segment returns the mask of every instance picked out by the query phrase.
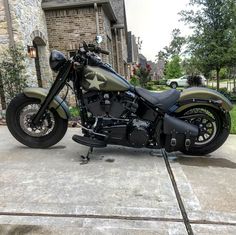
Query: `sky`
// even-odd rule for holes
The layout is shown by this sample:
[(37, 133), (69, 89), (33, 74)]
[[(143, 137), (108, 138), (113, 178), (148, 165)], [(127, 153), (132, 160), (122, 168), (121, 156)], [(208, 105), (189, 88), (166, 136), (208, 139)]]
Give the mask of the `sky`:
[(180, 17), (178, 14), (180, 11), (186, 9), (189, 0), (125, 0), (126, 6), (126, 10), (128, 29), (130, 31), (137, 37), (139, 37), (143, 41), (141, 53), (149, 60), (155, 60), (155, 56), (163, 47), (168, 46), (171, 40), (171, 33), (174, 28), (179, 28), (181, 31), (183, 36), (189, 35), (191, 31), (183, 22), (179, 22)]

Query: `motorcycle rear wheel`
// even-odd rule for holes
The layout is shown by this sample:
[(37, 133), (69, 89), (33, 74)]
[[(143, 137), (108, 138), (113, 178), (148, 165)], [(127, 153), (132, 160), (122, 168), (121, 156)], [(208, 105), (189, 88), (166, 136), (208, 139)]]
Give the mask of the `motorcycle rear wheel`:
[(24, 94), (19, 94), (11, 101), (7, 109), (6, 116), (6, 120), (8, 128), (12, 135), (21, 143), (31, 148), (47, 148), (52, 146), (58, 143), (64, 136), (67, 130), (68, 124), (68, 120), (62, 119), (54, 109), (47, 111), (47, 116), (41, 124), (36, 127), (32, 125), (32, 118), (37, 112), (40, 106), (40, 100), (33, 98), (26, 97)]
[(198, 118), (191, 120), (186, 120), (188, 122), (198, 126), (200, 131), (201, 130), (196, 142), (194, 144), (189, 150), (184, 149), (180, 151), (187, 155), (192, 155), (201, 156), (209, 154), (215, 151), (222, 146), (227, 139), (230, 133), (231, 123), (230, 113), (225, 113), (217, 109), (213, 108), (209, 106), (195, 106), (197, 107), (192, 107), (182, 112), (180, 116), (184, 116), (188, 114), (192, 114), (198, 112), (207, 114), (210, 118), (202, 118), (198, 119)]

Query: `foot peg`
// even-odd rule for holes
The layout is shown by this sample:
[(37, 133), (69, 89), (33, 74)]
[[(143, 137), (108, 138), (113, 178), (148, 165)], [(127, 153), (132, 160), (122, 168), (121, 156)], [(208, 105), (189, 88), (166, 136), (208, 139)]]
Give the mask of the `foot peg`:
[(91, 138), (77, 135), (74, 135), (72, 138), (74, 141), (78, 143), (89, 147), (96, 148), (102, 148), (107, 146), (106, 142), (104, 142), (104, 141)]

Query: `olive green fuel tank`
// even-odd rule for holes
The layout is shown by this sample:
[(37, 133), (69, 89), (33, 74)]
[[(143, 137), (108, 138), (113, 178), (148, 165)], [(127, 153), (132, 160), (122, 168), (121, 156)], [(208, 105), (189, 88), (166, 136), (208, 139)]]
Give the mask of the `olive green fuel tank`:
[(130, 88), (130, 84), (125, 80), (120, 77), (114, 73), (100, 67), (92, 66), (87, 66), (84, 71), (84, 74), (82, 84), (83, 88), (88, 91), (90, 90), (101, 91), (128, 91)]

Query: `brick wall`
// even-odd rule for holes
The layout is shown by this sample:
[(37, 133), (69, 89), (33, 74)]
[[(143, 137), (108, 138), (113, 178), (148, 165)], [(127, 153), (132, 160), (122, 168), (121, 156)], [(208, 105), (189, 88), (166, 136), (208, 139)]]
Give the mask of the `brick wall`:
[(7, 25), (5, 13), (4, 2), (6, 0), (0, 0), (0, 52), (4, 50), (8, 47), (9, 40), (8, 35)]
[[(32, 42), (33, 38), (31, 36), (34, 31), (38, 31), (42, 33), (47, 40), (47, 30), (45, 16), (44, 12), (41, 7), (41, 0), (10, 0), (9, 2), (12, 20), (12, 25), (14, 32), (14, 39), (16, 43), (22, 45), (27, 53), (27, 45), (31, 45), (34, 43)], [(49, 53), (47, 41), (46, 44), (44, 48), (41, 48), (40, 52), (44, 50), (44, 53), (42, 53), (43, 59), (41, 58), (45, 65), (42, 69), (41, 74), (42, 72), (42, 79), (45, 84), (51, 79), (52, 74), (49, 68), (48, 57)], [(29, 78), (28, 82), (30, 86), (37, 86), (37, 79), (34, 59), (27, 57), (25, 61), (27, 70), (27, 74)]]
[(94, 10), (91, 6), (86, 8), (82, 8), (62, 10), (55, 10), (45, 11), (47, 25), (48, 31), (49, 45), (50, 49), (56, 49), (61, 51), (67, 55), (69, 51), (72, 51), (78, 49), (80, 44), (83, 40), (87, 42), (94, 42), (96, 34), (96, 19)]
[[(0, 0), (0, 53), (4, 51), (8, 48), (9, 39), (8, 37), (7, 24), (6, 20), (4, 4), (4, 0)], [(1, 96), (0, 98), (0, 121), (2, 118), (2, 111), (1, 100)]]
[[(84, 41), (88, 43), (94, 43), (95, 38), (97, 34), (96, 23), (96, 15), (94, 7), (85, 7), (83, 8), (53, 10), (49, 10), (45, 11), (47, 25), (48, 31), (48, 35), (49, 45), (50, 49), (56, 49), (63, 52), (66, 55), (68, 55), (70, 51), (73, 51), (79, 48), (80, 43)], [(111, 64), (115, 69), (115, 70), (120, 71), (122, 75), (125, 75), (124, 62), (124, 50), (127, 49), (122, 46), (120, 35), (118, 38), (119, 42), (118, 45), (119, 49), (120, 61), (120, 67), (118, 70), (117, 63), (117, 56), (115, 38), (113, 33), (111, 29), (112, 25), (109, 19), (103, 11), (102, 7), (98, 7), (99, 19), (99, 34), (103, 36), (103, 42), (100, 46), (104, 49), (111, 52), (110, 56), (102, 55), (102, 59), (103, 61)]]
[(113, 44), (112, 38), (111, 23), (109, 19), (105, 14), (102, 8), (100, 8), (99, 11), (99, 21), (100, 35), (104, 36), (103, 37), (103, 42), (101, 45), (101, 47), (110, 52), (110, 54), (109, 56), (105, 55), (102, 55), (102, 60), (107, 63), (111, 64), (113, 67), (113, 57), (112, 42)]
[[(96, 13), (94, 7), (86, 7), (82, 8), (53, 10), (49, 10), (45, 11), (46, 21), (48, 30), (48, 34), (49, 46), (51, 50), (54, 49), (58, 50), (62, 52), (67, 56), (69, 56), (69, 52), (72, 52), (79, 48), (80, 44), (84, 41), (88, 43), (95, 43), (95, 38), (97, 34), (96, 17)], [(107, 39), (106, 41), (107, 34), (111, 33), (111, 29), (109, 23), (109, 19), (105, 15), (101, 7), (98, 8), (99, 22), (99, 34), (103, 36), (104, 40), (101, 47), (107, 50)], [(75, 106), (74, 94), (68, 93), (68, 100), (71, 106)], [(109, 56), (102, 56), (103, 61), (109, 62)]]

